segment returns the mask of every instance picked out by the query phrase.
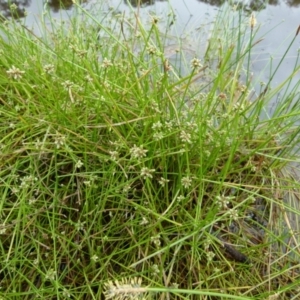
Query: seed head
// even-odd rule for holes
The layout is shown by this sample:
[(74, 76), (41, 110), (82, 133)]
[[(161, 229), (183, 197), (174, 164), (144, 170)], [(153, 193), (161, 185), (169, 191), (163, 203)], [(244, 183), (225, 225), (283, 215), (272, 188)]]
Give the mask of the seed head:
[(146, 157), (146, 153), (149, 151), (145, 149), (144, 150), (142, 145), (139, 147), (135, 145), (130, 149), (131, 158), (135, 158), (139, 159), (145, 157)]
[(202, 67), (201, 62), (200, 64), (200, 59), (195, 58), (191, 60), (191, 68), (193, 69), (197, 69)]
[(181, 181), (181, 182), (183, 186), (183, 187), (187, 189), (188, 188), (192, 185), (192, 179), (188, 176), (184, 177), (183, 177)]
[(255, 17), (255, 13), (254, 15), (253, 11), (250, 17), (249, 23), (251, 28), (252, 31), (253, 29), (257, 23), (257, 21)]
[(141, 170), (141, 175), (144, 179), (149, 178), (153, 178), (153, 177), (152, 173), (155, 172), (155, 169), (150, 169), (146, 167), (143, 167)]
[(123, 278), (122, 280), (109, 281), (104, 284), (104, 292), (105, 300), (112, 299), (120, 299), (118, 300), (127, 299), (141, 299), (142, 295), (147, 292), (147, 288), (143, 287), (142, 284), (142, 279), (140, 278), (136, 278), (136, 277), (132, 279)]
[(12, 78), (16, 80), (18, 80), (22, 78), (22, 75), (26, 72), (24, 71), (19, 70), (21, 69), (14, 67), (16, 66), (13, 66), (7, 71), (6, 72), (10, 78)]

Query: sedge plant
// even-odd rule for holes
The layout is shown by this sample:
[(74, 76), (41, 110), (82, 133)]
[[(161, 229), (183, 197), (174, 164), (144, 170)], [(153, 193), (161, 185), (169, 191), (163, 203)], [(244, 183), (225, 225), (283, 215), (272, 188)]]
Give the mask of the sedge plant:
[[(300, 112), (298, 86), (285, 90), (299, 70), (298, 65), (282, 84), (271, 88), (271, 81), (259, 92), (255, 91), (251, 70), (251, 55), (256, 43), (254, 14), (250, 20), (240, 11), (232, 12), (229, 6), (219, 14), (205, 49), (186, 64), (182, 76), (182, 61), (169, 61), (165, 54), (169, 34), (154, 14), (144, 23), (136, 11), (119, 14), (112, 11), (100, 20), (75, 3), (78, 14), (66, 21), (41, 21), (39, 35), (12, 18), (1, 23), (0, 64), (0, 113), (1, 117), (0, 138), (0, 196), (0, 291), (5, 299), (164, 299), (295, 299), (299, 296), (299, 184), (295, 167), (298, 157), (299, 131), (297, 122)], [(265, 118), (264, 110), (282, 89), (284, 96), (271, 115)], [(178, 52), (184, 57), (184, 50), (179, 45)]]

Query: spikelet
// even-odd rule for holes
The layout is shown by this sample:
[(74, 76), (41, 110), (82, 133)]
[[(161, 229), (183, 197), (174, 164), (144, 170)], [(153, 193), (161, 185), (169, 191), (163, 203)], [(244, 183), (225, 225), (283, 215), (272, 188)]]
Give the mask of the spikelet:
[(255, 14), (252, 12), (250, 17), (249, 24), (251, 28), (252, 31), (255, 26), (256, 26), (257, 22), (256, 17), (255, 19)]
[(147, 299), (144, 297), (147, 290), (147, 288), (142, 286), (142, 279), (137, 277), (135, 277), (131, 279), (125, 278), (120, 281), (117, 280), (113, 281), (109, 281), (104, 284), (104, 290), (103, 294), (104, 294), (106, 300), (112, 299), (115, 300), (138, 300)]

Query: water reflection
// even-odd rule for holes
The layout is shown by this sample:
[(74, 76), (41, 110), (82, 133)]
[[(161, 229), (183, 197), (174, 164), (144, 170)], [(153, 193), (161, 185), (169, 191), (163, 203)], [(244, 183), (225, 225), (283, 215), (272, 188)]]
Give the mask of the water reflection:
[[(11, 3), (7, 3), (10, 1), (1, 0), (0, 3), (0, 11), (2, 16), (6, 18), (10, 17), (21, 18), (25, 16), (25, 9), (30, 5), (32, 0), (22, 0), (12, 1)], [(11, 5), (15, 4), (15, 8), (13, 9), (11, 9)]]
[[(28, 7), (32, 6), (36, 6), (42, 0), (16, 0), (10, 1), (4, 0), (0, 0), (0, 11), (2, 15), (6, 18), (12, 17), (17, 18), (22, 18), (25, 16), (25, 12)], [(41, 3), (46, 4), (46, 2), (48, 6), (53, 12), (57, 12), (61, 9), (65, 9), (66, 10), (71, 9), (73, 4), (71, 0), (48, 0), (48, 2), (45, 0)], [(79, 2), (83, 3), (89, 1), (87, 0), (82, 0)], [(16, 7), (12, 9), (11, 10), (12, 5)]]
[(127, 4), (129, 3), (127, 2), (129, 2), (131, 6), (136, 7), (139, 5), (143, 6), (141, 7), (146, 6), (152, 5), (156, 2), (163, 2), (167, 0), (124, 0), (124, 3)]
[[(278, 5), (280, 2), (280, 0), (271, 0), (268, 2), (264, 0), (250, 0), (248, 1), (233, 1), (237, 6), (246, 10), (257, 11), (259, 11), (266, 8), (267, 4), (272, 5)], [(134, 8), (140, 4), (143, 6), (153, 5), (156, 2), (160, 2), (165, 1), (167, 0), (124, 0), (125, 5), (129, 2)], [(205, 3), (212, 6), (220, 6), (226, 2), (226, 0), (195, 0), (199, 2)], [(300, 0), (287, 0), (287, 4), (291, 6), (295, 6), (299, 5)]]
[(300, 0), (286, 0), (285, 3), (289, 6), (296, 7), (300, 6)]
[[(24, 17), (26, 8), (27, 10), (29, 6), (35, 7), (42, 0), (13, 0), (15, 1), (0, 0), (0, 9), (1, 13), (5, 18), (10, 17), (20, 18)], [(266, 8), (267, 5), (275, 6), (280, 4), (282, 0), (271, 0), (267, 1), (263, 0), (248, 0), (244, 1), (233, 1), (239, 6), (244, 8), (242, 9), (258, 11)], [(48, 3), (48, 7), (54, 12), (58, 12), (61, 8), (67, 10), (72, 8), (72, 0), (48, 0), (48, 2), (44, 0), (42, 4)], [(124, 0), (125, 5), (126, 4), (130, 3), (133, 7), (137, 7), (139, 4), (144, 7), (152, 5), (156, 2), (164, 2), (167, 0)], [(214, 6), (220, 6), (227, 0), (194, 0), (196, 1), (208, 4)], [(296, 7), (300, 6), (300, 0), (285, 0), (285, 4), (291, 7)], [(13, 12), (10, 8), (12, 3), (17, 7)], [(81, 3), (87, 2), (90, 0), (81, 0)]]
[[(234, 2), (239, 6), (243, 6), (250, 10), (258, 11), (264, 9), (267, 5), (271, 5), (275, 6), (280, 4), (281, 0), (268, 0), (270, 1), (262, 0), (248, 0), (244, 1), (232, 1)], [(162, 2), (167, 0), (123, 0), (126, 5), (128, 2), (134, 7), (138, 6), (140, 4), (143, 6), (147, 6), (152, 5), (156, 2)], [(220, 6), (226, 2), (226, 0), (196, 0), (196, 1), (205, 3), (214, 6)], [(285, 4), (292, 7), (296, 7), (300, 6), (300, 0), (285, 0)]]
[[(60, 10), (60, 9), (64, 9), (67, 10), (71, 9), (73, 4), (73, 0), (48, 0), (47, 4), (50, 9), (54, 12), (56, 12)], [(88, 2), (88, 0), (80, 0), (77, 2), (83, 3)]]
[(62, 1), (58, 0), (48, 0), (48, 6), (55, 12), (59, 11), (61, 9), (67, 9), (65, 10), (71, 9), (72, 5), (73, 5), (72, 0), (66, 0)]

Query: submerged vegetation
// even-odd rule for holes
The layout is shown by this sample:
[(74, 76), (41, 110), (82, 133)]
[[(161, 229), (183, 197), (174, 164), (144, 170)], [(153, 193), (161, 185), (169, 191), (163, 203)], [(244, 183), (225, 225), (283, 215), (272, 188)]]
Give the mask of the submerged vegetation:
[[(179, 39), (172, 56), (165, 54), (174, 42), (171, 30), (159, 17), (152, 15), (144, 23), (138, 12), (119, 14), (112, 10), (103, 20), (99, 9), (98, 19), (77, 5), (78, 15), (66, 22), (60, 23), (52, 19), (40, 22), (39, 35), (13, 19), (1, 23), (0, 66), (0, 112), (1, 118), (0, 151), (0, 292), (8, 299), (174, 299), (296, 299), (300, 296), (299, 209), (299, 184), (294, 164), (298, 158), (300, 102), (299, 83), (292, 87), (290, 82), (300, 69), (297, 56), (293, 73), (281, 85), (273, 86), (273, 71), (267, 83), (255, 82), (251, 74), (251, 53), (260, 39), (255, 36), (257, 25), (254, 15), (244, 16), (242, 11), (226, 6), (221, 10), (208, 37), (203, 34), (207, 40), (191, 58)], [(280, 91), (282, 96), (278, 103), (273, 99)], [(174, 22), (174, 15), (170, 13), (166, 22)], [(258, 83), (261, 91), (253, 90)]]

